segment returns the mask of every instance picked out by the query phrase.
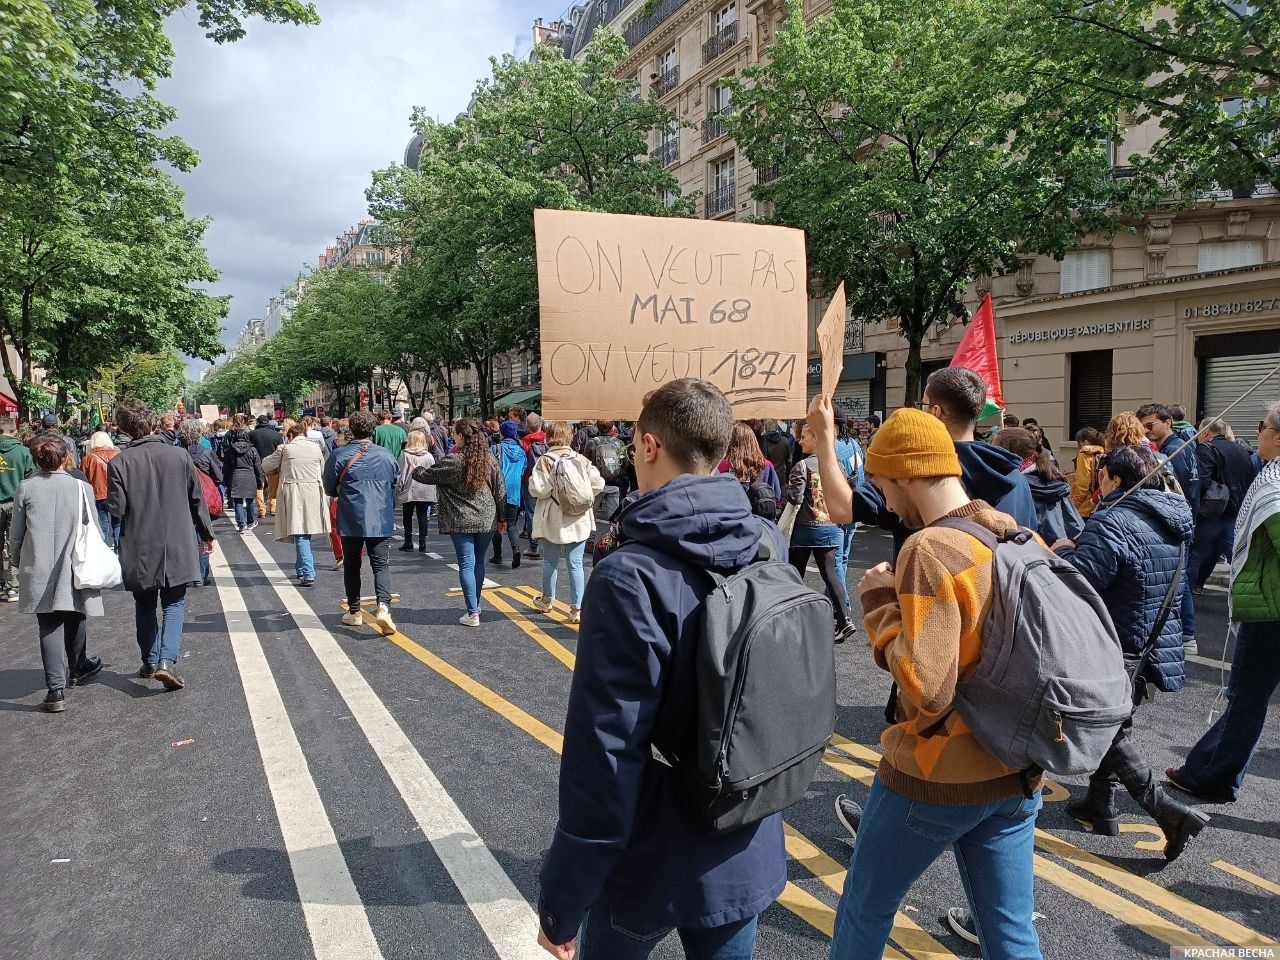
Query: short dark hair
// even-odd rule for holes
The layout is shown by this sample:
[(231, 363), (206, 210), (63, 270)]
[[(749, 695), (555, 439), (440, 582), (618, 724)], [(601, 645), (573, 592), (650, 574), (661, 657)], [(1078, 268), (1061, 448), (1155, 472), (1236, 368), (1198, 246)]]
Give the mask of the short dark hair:
[(1141, 420), (1148, 416), (1155, 415), (1160, 421), (1172, 421), (1173, 418), (1169, 408), (1161, 404), (1151, 403), (1140, 406), (1136, 412), (1137, 419)]
[(267, 414), (262, 414), (257, 416), (256, 420), (257, 426), (261, 427), (266, 426), (269, 424), (271, 418)]
[(389, 411), (383, 410), (378, 413), (377, 420), (380, 423), (389, 422), (392, 420), (392, 416)]
[(933, 402), (943, 407), (952, 418), (966, 425), (976, 424), (986, 403), (986, 384), (975, 371), (962, 367), (947, 367), (931, 372), (926, 382), (926, 390)]
[(521, 405), (513, 404), (507, 409), (506, 418), (515, 421), (523, 421), (526, 415), (526, 411)]
[(1086, 426), (1077, 431), (1074, 438), (1077, 443), (1085, 443), (1098, 446), (1102, 446), (1104, 442), (1104, 438), (1100, 431), (1095, 428)]
[(1016, 416), (1008, 413), (1005, 413), (1002, 418), (1002, 427), (1009, 428), (1020, 427), (1021, 423)]
[(1181, 404), (1168, 404), (1167, 408), (1173, 420), (1178, 421), (1185, 421), (1187, 416), (1187, 411), (1185, 406)]
[(866, 418), (865, 423), (879, 429), (882, 424), (881, 418), (875, 414), (871, 414)]
[(1021, 425), (1023, 427), (1034, 426), (1038, 427), (1039, 425), (1038, 420), (1034, 418), (1026, 418), (1022, 420)]
[[(1109, 476), (1120, 481), (1120, 486), (1123, 491), (1131, 490), (1146, 476), (1156, 469), (1159, 463), (1154, 452), (1149, 447), (1133, 445), (1117, 447), (1103, 454), (1100, 460), (1100, 468), (1105, 468)], [(1158, 475), (1151, 478), (1146, 485), (1148, 488), (1163, 489), (1162, 483)]]
[(668, 383), (646, 395), (637, 422), (636, 431), (641, 434), (649, 433), (655, 436), (681, 468), (693, 473), (707, 474), (714, 470), (727, 451), (734, 425), (733, 409), (723, 394), (713, 383), (693, 378), (681, 378)]
[(614, 429), (615, 425), (614, 421), (610, 420), (596, 420), (596, 426), (599, 433), (602, 436), (608, 435)]
[(358, 440), (370, 438), (376, 429), (377, 422), (373, 414), (366, 410), (357, 410), (350, 415), (349, 422), (349, 427), (354, 438)]
[(137, 399), (127, 398), (118, 402), (114, 414), (114, 419), (122, 431), (131, 438), (136, 439), (151, 435), (155, 430), (156, 420), (153, 412), (148, 405)]
[(32, 440), (29, 448), (30, 453), (38, 468), (43, 471), (51, 471), (63, 466), (69, 451), (66, 443), (60, 434), (51, 431), (39, 434)]

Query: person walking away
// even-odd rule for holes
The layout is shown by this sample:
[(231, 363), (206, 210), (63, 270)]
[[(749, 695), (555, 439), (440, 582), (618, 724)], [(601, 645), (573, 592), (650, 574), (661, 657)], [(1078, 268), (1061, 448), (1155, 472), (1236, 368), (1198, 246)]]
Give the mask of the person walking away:
[(257, 446), (252, 442), (251, 433), (242, 429), (232, 430), (223, 463), (224, 482), (233, 504), (238, 532), (244, 533), (257, 527), (259, 503), (265, 479)]
[(781, 482), (774, 466), (761, 452), (756, 435), (748, 423), (738, 420), (734, 425), (725, 459), (719, 463), (718, 472), (731, 474), (739, 480), (747, 497), (754, 515), (777, 521), (778, 516), (778, 506), (783, 497)]
[(1166, 770), (1167, 780), (1175, 787), (1205, 802), (1224, 803), (1235, 801), (1264, 730), (1269, 704), (1280, 682), (1280, 651), (1275, 640), (1280, 630), (1280, 401), (1270, 402), (1259, 424), (1257, 454), (1266, 463), (1247, 491), (1238, 513), (1231, 559), (1229, 614), (1235, 645), (1226, 692), (1227, 708), (1191, 750), (1182, 766)]
[(954, 702), (956, 679), (977, 667), (986, 612), (993, 599), (993, 579), (974, 575), (992, 562), (993, 552), (968, 533), (937, 524), (942, 519), (964, 518), (999, 534), (1016, 524), (1015, 519), (968, 497), (954, 440), (941, 420), (920, 410), (902, 408), (886, 419), (867, 453), (866, 473), (912, 533), (892, 566), (886, 562), (869, 569), (858, 585), (875, 663), (893, 675), (899, 687), (894, 724), (882, 734), (883, 755), (866, 805), (838, 909), (830, 955), (833, 960), (880, 960), (898, 908), (914, 881), (949, 847), (954, 848), (985, 956), (998, 960), (1042, 957), (1032, 921), (1034, 836), (1042, 780), (1008, 768), (983, 748), (958, 715)]
[(467, 611), (458, 621), (465, 627), (480, 627), (481, 592), (485, 579), (485, 553), (496, 534), (505, 534), (505, 523), (499, 521), (499, 505), (505, 504), (506, 494), (503, 473), (496, 459), (489, 453), (486, 438), (478, 422), (470, 418), (463, 418), (454, 423), (455, 449), (432, 467), (415, 470), (412, 477), (420, 483), (437, 485), (440, 530), (451, 537), (458, 563), (459, 579)]
[(265, 475), (278, 477), (278, 510), (273, 539), (279, 542), (292, 542), (295, 548), (295, 573), (300, 587), (314, 586), (316, 570), (311, 537), (328, 533), (330, 529), (328, 505), (322, 482), (324, 458), (321, 446), (308, 436), (308, 426), (304, 421), (291, 425), (287, 431), (288, 441), (269, 456), (262, 465)]
[(530, 492), (536, 501), (533, 536), (543, 543), (542, 594), (533, 601), (536, 609), (546, 614), (552, 610), (556, 596), (559, 562), (563, 557), (568, 571), (570, 600), (569, 623), (580, 624), (582, 600), (585, 589), (584, 560), (586, 546), (595, 529), (596, 520), (593, 508), (605, 486), (604, 478), (588, 458), (572, 451), (573, 429), (567, 421), (554, 421), (547, 432), (548, 451), (535, 465), (529, 483)]
[[(284, 441), (281, 432), (268, 415), (259, 415), (256, 421), (256, 427), (248, 433), (248, 438), (256, 451), (260, 462), (276, 450)], [(267, 479), (265, 474), (259, 476), (259, 488), (255, 495), (257, 510), (257, 517), (272, 517), (275, 512), (274, 499), (269, 496)], [(254, 526), (257, 522), (255, 517)]]
[(1175, 434), (1182, 440), (1187, 440), (1197, 436), (1197, 428), (1187, 420), (1187, 411), (1185, 406), (1180, 404), (1167, 404), (1167, 408), (1173, 420), (1172, 427)]
[[(835, 643), (843, 643), (856, 632), (856, 627), (848, 617), (849, 604), (845, 584), (836, 576), (835, 559), (841, 540), (841, 530), (827, 512), (818, 460), (814, 454), (815, 445), (813, 432), (806, 425), (801, 428), (800, 445), (803, 458), (793, 467), (784, 499), (798, 508), (789, 548), (789, 560), (803, 579), (811, 556), (816, 560), (819, 572), (833, 601), (836, 621)], [(848, 486), (841, 475), (841, 485)]]
[(108, 478), (107, 467), (110, 462), (119, 452), (115, 447), (108, 433), (97, 431), (90, 437), (89, 448), (81, 462), (82, 471), (94, 489), (94, 496), (97, 515), (104, 541), (114, 550), (118, 552), (120, 527), (118, 519), (112, 517), (107, 507)]
[(1078, 450), (1071, 482), (1071, 499), (1082, 519), (1086, 519), (1094, 512), (1097, 487), (1099, 457), (1105, 452), (1102, 435), (1093, 427), (1085, 427), (1076, 432), (1075, 439)]
[(781, 816), (776, 814), (727, 833), (710, 833), (690, 815), (675, 772), (652, 758), (660, 703), (686, 708), (696, 702), (693, 680), (694, 656), (702, 636), (700, 610), (714, 586), (706, 568), (730, 572), (752, 562), (765, 538), (779, 558), (785, 547), (773, 524), (752, 515), (737, 478), (716, 473), (732, 433), (733, 410), (718, 389), (704, 381), (680, 379), (661, 386), (647, 397), (634, 434), (639, 498), (621, 513), (624, 544), (598, 562), (587, 586), (564, 733), (558, 824), (540, 871), (539, 943), (558, 960), (633, 960), (649, 956), (673, 928), (690, 956), (723, 960), (753, 955), (758, 915), (779, 896), (787, 882)]
[(1054, 462), (1049, 456), (1041, 435), (1022, 427), (1002, 429), (993, 444), (1021, 458), (1020, 470), (1027, 478), (1035, 504), (1038, 520), (1035, 530), (1047, 544), (1061, 540), (1075, 540), (1085, 524), (1071, 498), (1071, 490)]
[(793, 460), (793, 450), (790, 438), (781, 428), (776, 419), (766, 419), (763, 424), (764, 430), (760, 438), (761, 451), (764, 457), (772, 463), (781, 476), (790, 477)]
[(409, 431), (406, 444), (399, 458), (399, 474), (396, 491), (396, 499), (401, 508), (404, 531), (404, 543), (400, 549), (406, 552), (413, 550), (413, 521), (416, 516), (418, 531), (418, 549), (420, 553), (427, 553), (428, 522), (437, 500), (437, 491), (433, 485), (417, 483), (411, 475), (418, 467), (429, 468), (435, 464), (435, 458), (428, 448), (430, 435), (424, 430), (415, 428)]
[(21, 483), (14, 500), (10, 546), (20, 573), (21, 612), (36, 615), (47, 690), (42, 708), (51, 713), (65, 710), (66, 688), (83, 683), (103, 669), (100, 658), (87, 656), (87, 616), (102, 617), (103, 606), (99, 591), (76, 588), (73, 575), (72, 554), (83, 525), (99, 526), (96, 516), (90, 513), (88, 492), (63, 467), (70, 457), (60, 436), (49, 434), (35, 437), (29, 450), (39, 472)]
[(392, 583), (389, 559), (390, 540), (394, 535), (395, 488), (400, 466), (388, 450), (371, 442), (377, 421), (371, 411), (357, 410), (348, 421), (353, 441), (335, 451), (323, 468), (323, 491), (338, 502), (336, 524), (342, 541), (344, 581), (348, 609), (341, 621), (347, 626), (357, 626), (363, 622), (361, 607), (361, 571), (363, 554), (367, 553), (374, 580), (376, 607), (373, 621), (385, 636), (397, 631), (390, 612)]
[(571, 446), (574, 452), (586, 454), (587, 446), (591, 440), (601, 435), (599, 423), (594, 421), (585, 421), (580, 423), (575, 433)]
[(386, 410), (378, 414), (378, 425), (373, 434), (373, 442), (389, 451), (394, 459), (398, 461), (400, 455), (407, 441), (406, 431), (400, 426), (392, 422), (392, 414)]
[(59, 436), (65, 443), (72, 460), (74, 467), (79, 468), (81, 458), (78, 446), (73, 438), (62, 430), (58, 417), (51, 413), (43, 415), (40, 422), (41, 427), (38, 433), (43, 434), (50, 433)]
[[(582, 450), (573, 449), (587, 457), (604, 481), (604, 487), (598, 494), (593, 508), (596, 526), (606, 526), (618, 508), (621, 498), (621, 484), (623, 480), (627, 455), (626, 446), (614, 434), (616, 424), (612, 421), (597, 421), (595, 425), (595, 435), (587, 440)], [(586, 546), (589, 551), (593, 547), (594, 528)]]
[[(1208, 417), (1201, 425), (1201, 441), (1197, 445), (1197, 458), (1201, 480), (1201, 500), (1188, 574), (1191, 578), (1193, 590), (1198, 591), (1203, 588), (1219, 560), (1233, 556), (1234, 533), (1241, 506), (1257, 473), (1247, 448), (1226, 436), (1228, 428), (1223, 420)], [(1210, 505), (1208, 494), (1216, 485), (1219, 495), (1225, 487), (1226, 503)]]
[[(202, 430), (197, 420), (187, 418), (178, 427), (177, 433), (180, 445), (186, 450), (197, 472), (197, 481), (200, 474), (207, 476), (216, 486), (221, 487), (223, 476), (221, 463), (211, 449), (202, 445)], [(211, 567), (209, 557), (201, 553), (200, 558), (201, 586), (212, 586)], [(197, 528), (194, 533), (198, 544), (200, 534)], [(208, 506), (206, 497), (206, 511)]]
[(19, 601), (17, 566), (17, 555), (11, 550), (10, 535), (15, 497), (21, 483), (37, 471), (28, 448), (17, 437), (17, 422), (12, 416), (4, 415), (0, 417), (0, 601), (15, 603)]
[[(330, 524), (330, 530), (329, 534), (334, 560), (333, 570), (343, 569), (344, 561), (341, 538), (338, 532), (337, 515), (338, 503), (336, 498), (328, 497), (328, 505)], [(334, 451), (345, 446), (353, 441), (348, 421), (344, 419), (336, 423), (334, 429), (335, 436), (334, 447), (326, 458), (326, 467)]]
[[(835, 419), (837, 434), (835, 442), (837, 456), (844, 469), (845, 476), (851, 485), (857, 486), (865, 482), (865, 451), (856, 437), (853, 419), (847, 415), (842, 416), (837, 412)], [(841, 541), (835, 557), (835, 574), (840, 583), (847, 586), (848, 561), (857, 527), (857, 522), (840, 523)]]
[(1190, 510), (1181, 494), (1165, 491), (1157, 479), (1138, 486), (1160, 463), (1146, 446), (1120, 447), (1103, 455), (1100, 471), (1101, 501), (1075, 543), (1067, 539), (1054, 544), (1055, 552), (1076, 567), (1101, 597), (1116, 627), (1127, 660), (1137, 665), (1134, 680), (1134, 714), (1126, 719), (1096, 771), (1090, 777), (1087, 795), (1067, 805), (1067, 812), (1099, 834), (1117, 837), (1120, 827), (1114, 798), (1118, 782), (1160, 826), (1166, 838), (1164, 857), (1171, 863), (1210, 820), (1204, 813), (1177, 801), (1162, 789), (1133, 740), (1133, 724), (1137, 708), (1146, 699), (1149, 684), (1164, 692), (1178, 692), (1186, 681), (1177, 588), (1168, 606), (1163, 602), (1184, 572), (1193, 529)]
[[(518, 526), (522, 508), (522, 493), (524, 473), (527, 463), (527, 456), (519, 441), (519, 425), (515, 420), (507, 419), (500, 424), (501, 442), (497, 445), (495, 456), (498, 460), (503, 474), (505, 493), (499, 520), (507, 525), (505, 535), (511, 551), (511, 569), (519, 569), (522, 560)], [(502, 561), (502, 536), (495, 536), (493, 543), (493, 555), (489, 562), (500, 565)]]
[(526, 416), (526, 434), (520, 438), (520, 442), (526, 453), (526, 464), (522, 480), (521, 490), (524, 532), (530, 540), (529, 548), (523, 553), (525, 557), (531, 559), (541, 559), (537, 541), (532, 534), (535, 501), (528, 489), (529, 481), (533, 466), (547, 451), (548, 447), (542, 419), (538, 414), (531, 413)]
[[(116, 406), (115, 419), (133, 442), (108, 464), (109, 485), (108, 506), (113, 516), (121, 519), (120, 556), (124, 587), (134, 595), (137, 636), (142, 663), (139, 677), (157, 679), (169, 690), (181, 689), (185, 683), (175, 669), (181, 646), (187, 586), (200, 579), (199, 555), (210, 555), (215, 548), (215, 539), (195, 468), (189, 455), (154, 434), (156, 419), (148, 406), (136, 400), (123, 400)], [(199, 545), (190, 535), (193, 523), (198, 534)]]

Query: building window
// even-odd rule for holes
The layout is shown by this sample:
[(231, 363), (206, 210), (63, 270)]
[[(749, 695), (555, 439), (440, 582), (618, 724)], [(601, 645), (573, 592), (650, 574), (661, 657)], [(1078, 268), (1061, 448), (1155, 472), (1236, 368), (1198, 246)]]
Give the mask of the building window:
[(677, 199), (677, 194), (673, 191), (665, 188), (659, 191), (659, 199), (661, 204), (664, 209), (672, 209), (676, 205)]
[(734, 210), (735, 202), (736, 170), (735, 157), (731, 154), (711, 163), (709, 167), (709, 189), (706, 196), (706, 218), (713, 218)]
[(732, 95), (729, 86), (723, 81), (709, 88), (708, 99), (708, 114), (702, 124), (702, 142), (707, 145), (725, 134), (725, 117), (731, 110), (731, 103)]
[(676, 163), (679, 159), (679, 126), (675, 120), (664, 129), (659, 131), (657, 144), (650, 154), (651, 158), (658, 160), (661, 165), (666, 166)]
[(719, 34), (737, 25), (738, 18), (735, 1), (719, 8), (713, 16), (712, 23), (712, 34)]
[(1227, 241), (1203, 242), (1198, 246), (1198, 261), (1197, 268), (1199, 272), (1209, 272), (1256, 265), (1264, 261), (1263, 241), (1259, 238)]
[(678, 85), (680, 72), (677, 48), (673, 46), (657, 57), (655, 71), (651, 76), (651, 88), (653, 93), (660, 97), (664, 96)]
[(1079, 250), (1067, 252), (1062, 261), (1060, 293), (1064, 294), (1103, 288), (1111, 284), (1111, 251), (1104, 250)]
[(738, 40), (738, 24), (736, 3), (731, 3), (719, 8), (712, 16), (710, 36), (703, 45), (703, 65), (705, 66), (734, 46)]
[(1112, 416), (1113, 355), (1111, 350), (1078, 352), (1069, 354), (1070, 382), (1069, 440), (1073, 438), (1078, 430), (1087, 426), (1104, 432)]

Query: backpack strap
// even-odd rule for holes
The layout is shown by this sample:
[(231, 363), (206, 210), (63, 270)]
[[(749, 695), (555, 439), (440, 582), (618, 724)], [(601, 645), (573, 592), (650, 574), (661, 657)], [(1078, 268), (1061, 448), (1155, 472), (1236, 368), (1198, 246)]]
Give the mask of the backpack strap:
[(337, 481), (336, 488), (340, 491), (343, 482), (347, 473), (369, 447), (367, 443), (351, 458), (340, 473)]

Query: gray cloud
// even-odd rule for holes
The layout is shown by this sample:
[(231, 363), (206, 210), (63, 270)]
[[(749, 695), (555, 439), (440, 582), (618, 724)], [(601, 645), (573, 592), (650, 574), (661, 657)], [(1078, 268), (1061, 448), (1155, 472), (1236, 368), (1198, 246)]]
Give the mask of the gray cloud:
[[(410, 134), (409, 116), (416, 105), (446, 120), (465, 108), (476, 81), (489, 74), (488, 57), (528, 50), (532, 18), (562, 12), (531, 0), (320, 0), (321, 26), (297, 29), (252, 22), (246, 40), (219, 48), (203, 38), (192, 16), (179, 13), (169, 24), (177, 54), (173, 77), (162, 84), (158, 95), (177, 109), (181, 118), (171, 128), (201, 153), (200, 167), (177, 178), (187, 194), (187, 213), (214, 217), (207, 239), (212, 260), (223, 276), (212, 292), (234, 296), (223, 340), (230, 345), (249, 318), (264, 315), (267, 301), (344, 230), (367, 214), (364, 193), (373, 170), (401, 160)], [(188, 368), (193, 374), (206, 364), (194, 361)]]

